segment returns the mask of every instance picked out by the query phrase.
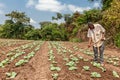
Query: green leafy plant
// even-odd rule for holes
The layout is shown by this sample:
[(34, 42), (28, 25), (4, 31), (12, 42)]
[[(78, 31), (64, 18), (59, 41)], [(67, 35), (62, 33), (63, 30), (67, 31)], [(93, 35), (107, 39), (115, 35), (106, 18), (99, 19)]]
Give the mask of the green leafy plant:
[(6, 76), (10, 78), (15, 78), (17, 74), (16, 72), (8, 72), (7, 71)]
[(68, 61), (70, 62), (66, 63), (66, 65), (71, 67), (72, 66), (76, 66), (74, 61)]
[(69, 62), (65, 64), (70, 67), (67, 69), (72, 70), (76, 70), (77, 69), (76, 65), (74, 61), (69, 61)]
[(86, 50), (84, 50), (83, 53), (91, 56), (95, 53), (92, 52), (88, 49)]
[(58, 76), (59, 76), (58, 73), (54, 73), (53, 75), (52, 73), (53, 80), (57, 80)]
[(76, 57), (72, 57), (70, 58), (72, 61), (76, 61), (74, 62), (78, 61), (78, 58)]
[(106, 72), (106, 68), (100, 67), (101, 70), (102, 68), (102, 72)]
[(119, 76), (117, 72), (115, 71), (112, 72), (114, 77), (119, 78)]
[(85, 71), (89, 71), (90, 69), (90, 67), (88, 66), (83, 66), (83, 68)]
[(78, 68), (74, 66), (71, 66), (70, 68), (69, 66), (69, 70), (76, 70)]
[(101, 76), (102, 75), (97, 72), (92, 72), (91, 75), (91, 77), (96, 78), (100, 78)]
[(90, 62), (94, 65), (93, 66), (100, 68), (101, 66), (101, 64), (100, 63), (92, 62)]
[(78, 56), (78, 57), (81, 61), (83, 58), (83, 57), (79, 55)]
[(120, 59), (117, 57), (111, 58), (115, 61), (119, 61)]
[(0, 67), (4, 68), (6, 64), (10, 63), (9, 62), (9, 59), (8, 58), (0, 62)]
[(114, 67), (115, 66), (119, 66), (119, 63), (117, 62), (113, 62)]
[(26, 56), (24, 56), (25, 59), (29, 59), (35, 55), (35, 52), (31, 51), (33, 52), (31, 52)]
[(52, 61), (56, 58), (55, 57), (54, 55), (50, 55), (49, 59), (48, 60)]
[(28, 60), (27, 60), (21, 59), (23, 60), (19, 60), (15, 65), (15, 66), (19, 66), (23, 65), (23, 64), (28, 62)]
[(50, 69), (52, 71), (60, 71), (62, 69), (59, 67), (55, 67), (55, 66), (51, 64)]
[(114, 43), (115, 41), (116, 46), (120, 48), (120, 31), (115, 37)]
[(13, 56), (15, 54), (11, 52), (10, 51), (7, 55), (7, 57)]
[(88, 61), (90, 60), (88, 59), (83, 59), (83, 61), (87, 62)]

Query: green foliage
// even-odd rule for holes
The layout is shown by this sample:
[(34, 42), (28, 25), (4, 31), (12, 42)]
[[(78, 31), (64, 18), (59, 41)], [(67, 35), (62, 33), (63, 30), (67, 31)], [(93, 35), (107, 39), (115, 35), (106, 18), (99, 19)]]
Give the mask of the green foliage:
[(62, 18), (63, 17), (61, 13), (56, 13), (57, 17), (52, 16), (52, 20), (57, 20)]
[[(102, 9), (95, 8), (97, 9), (91, 9), (82, 13), (81, 13), (77, 11), (72, 14), (66, 14), (56, 13), (56, 16), (54, 16), (53, 15), (52, 20), (57, 20), (61, 19), (65, 21), (65, 22), (60, 24), (54, 23), (53, 23), (49, 21), (40, 22), (40, 27), (39, 29), (35, 29), (32, 25), (28, 25), (30, 24), (30, 19), (24, 12), (14, 11), (11, 12), (5, 15), (5, 16), (9, 18), (9, 19), (4, 21), (6, 22), (2, 25), (0, 25), (0, 37), (3, 38), (26, 39), (37, 40), (41, 39), (42, 40), (49, 40), (54, 41), (52, 40), (61, 41), (66, 41), (68, 40), (74, 42), (78, 42), (85, 41), (87, 40), (87, 36), (86, 38), (88, 28), (86, 23), (89, 21), (92, 22), (97, 23), (97, 22), (101, 23), (101, 25), (105, 28), (106, 32), (106, 37), (112, 36), (112, 38), (107, 42), (112, 43), (118, 47), (120, 47), (120, 39), (119, 35), (120, 27), (120, 1), (118, 0), (101, 0), (101, 2), (102, 6), (103, 4)], [(88, 0), (91, 1), (97, 1), (95, 0)], [(93, 54), (88, 54), (91, 55)]]
[(15, 65), (15, 66), (19, 66), (23, 65), (23, 64), (28, 62), (28, 60), (27, 60), (22, 59), (18, 61)]
[(24, 12), (13, 11), (10, 13), (5, 15), (7, 16), (15, 23), (19, 22), (23, 24), (28, 24), (30, 20), (31, 19), (27, 17)]
[(103, 5), (102, 9), (104, 10), (108, 9), (111, 5), (111, 2), (114, 0), (102, 0)]
[(115, 45), (120, 48), (120, 33), (118, 33), (115, 37)]
[(113, 76), (119, 78), (119, 76), (117, 72), (115, 71), (111, 72), (113, 73)]
[(50, 24), (43, 27), (42, 28), (40, 32), (41, 32), (41, 36), (43, 40), (58, 40), (56, 41), (61, 40), (66, 40), (67, 36), (67, 34), (65, 34), (66, 32), (64, 28), (57, 27), (59, 26), (53, 23)]
[[(106, 30), (107, 36), (111, 36), (114, 38), (110, 39), (112, 40), (108, 42), (112, 43), (116, 42), (116, 41), (115, 37), (117, 33), (118, 34), (120, 30), (120, 11), (119, 13), (120, 9), (120, 4), (119, 6), (120, 2), (119, 0), (113, 0), (112, 4), (111, 2), (111, 7), (110, 7), (106, 10), (103, 12), (103, 17), (101, 21)], [(118, 40), (117, 43), (119, 42)], [(117, 45), (118, 47), (118, 44)]]
[(102, 17), (101, 10), (99, 9), (91, 9), (93, 10), (85, 11), (84, 14), (84, 19), (87, 20), (83, 22), (96, 22), (102, 19)]
[(71, 62), (66, 63), (66, 65), (72, 67), (70, 66), (75, 66), (75, 62), (73, 61), (69, 61)]
[(7, 63), (9, 63), (9, 59), (8, 58), (0, 62), (0, 67), (4, 68)]
[(70, 68), (69, 66), (69, 70), (76, 70), (78, 68), (74, 66), (71, 66)]
[(6, 76), (10, 78), (15, 78), (17, 74), (16, 72), (8, 72), (7, 71)]
[(58, 73), (53, 73), (55, 74), (52, 74), (53, 79), (56, 80), (57, 80), (58, 76), (59, 76)]
[(71, 57), (70, 59), (75, 62), (79, 60), (78, 59), (77, 57)]
[(23, 39), (25, 34), (29, 31), (27, 30), (30, 30), (31, 26), (29, 25), (28, 24), (30, 20), (25, 14), (26, 13), (21, 12), (13, 11), (10, 13), (5, 15), (10, 18), (10, 20), (6, 20), (5, 22), (6, 23), (1, 26), (2, 29), (0, 31), (0, 37), (5, 38), (12, 38)]
[(92, 72), (91, 75), (91, 77), (96, 78), (100, 78), (101, 76), (102, 75), (96, 72)]
[(88, 66), (83, 66), (83, 68), (85, 71), (89, 71), (90, 69), (90, 67)]
[[(104, 10), (108, 9), (111, 5), (109, 4), (114, 0), (101, 0), (102, 6), (102, 10)], [(92, 2), (95, 1), (99, 1), (97, 0), (87, 0)]]
[(82, 42), (82, 39), (77, 38), (73, 38), (69, 41), (74, 42)]
[(30, 53), (26, 56), (24, 56), (25, 59), (29, 59), (32, 58), (35, 54), (35, 52), (32, 52)]
[(92, 62), (93, 66), (100, 68), (101, 66), (101, 64), (99, 63), (93, 62), (93, 64)]
[(72, 23), (73, 20), (71, 15), (69, 14), (64, 14), (64, 19), (66, 22), (66, 24), (68, 24)]
[(37, 29), (34, 29), (30, 30), (26, 33), (24, 37), (25, 39), (34, 40), (39, 40), (41, 37), (40, 31)]
[(59, 67), (55, 67), (55, 66), (51, 64), (50, 69), (52, 71), (60, 71), (62, 69)]

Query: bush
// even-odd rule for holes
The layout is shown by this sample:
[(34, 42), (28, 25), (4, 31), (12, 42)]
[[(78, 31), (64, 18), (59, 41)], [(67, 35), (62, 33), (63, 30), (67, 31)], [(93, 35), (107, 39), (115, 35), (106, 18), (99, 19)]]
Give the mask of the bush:
[(118, 33), (115, 37), (115, 45), (120, 48), (120, 33)]
[(82, 39), (77, 38), (73, 38), (69, 40), (72, 42), (82, 42)]

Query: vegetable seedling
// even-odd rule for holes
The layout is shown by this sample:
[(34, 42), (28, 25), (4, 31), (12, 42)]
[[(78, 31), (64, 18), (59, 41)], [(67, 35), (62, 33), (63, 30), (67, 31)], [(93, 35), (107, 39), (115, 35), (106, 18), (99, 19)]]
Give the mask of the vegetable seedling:
[(59, 76), (58, 73), (54, 73), (53, 75), (52, 73), (53, 80), (57, 80), (58, 76)]
[(89, 71), (90, 69), (90, 67), (88, 66), (83, 66), (83, 68), (85, 71)]
[(15, 78), (17, 74), (16, 72), (8, 72), (7, 71), (6, 76), (10, 78)]
[(100, 78), (101, 76), (102, 75), (97, 72), (92, 72), (91, 75), (92, 78)]
[(119, 78), (119, 76), (117, 72), (115, 71), (112, 72), (114, 77)]

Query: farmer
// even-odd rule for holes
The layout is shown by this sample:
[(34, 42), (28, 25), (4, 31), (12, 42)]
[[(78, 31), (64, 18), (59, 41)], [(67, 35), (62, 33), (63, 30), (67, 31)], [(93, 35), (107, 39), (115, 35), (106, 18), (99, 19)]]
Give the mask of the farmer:
[(102, 66), (103, 64), (103, 60), (104, 62), (103, 55), (104, 49), (104, 45), (105, 35), (104, 37), (105, 33), (105, 29), (99, 24), (94, 24), (90, 22), (88, 23), (88, 27), (89, 27), (87, 36), (89, 39), (88, 47), (89, 49), (92, 45), (93, 46), (94, 56), (94, 61), (97, 62), (98, 62), (98, 54), (100, 54), (100, 62)]

